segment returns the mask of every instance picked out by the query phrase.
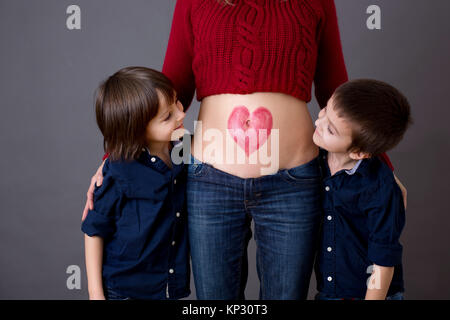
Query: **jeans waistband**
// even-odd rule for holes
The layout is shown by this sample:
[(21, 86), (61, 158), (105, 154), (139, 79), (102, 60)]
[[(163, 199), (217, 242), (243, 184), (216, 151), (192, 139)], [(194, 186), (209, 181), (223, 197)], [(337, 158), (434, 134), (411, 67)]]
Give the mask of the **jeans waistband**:
[(237, 182), (241, 182), (245, 180), (262, 180), (271, 179), (278, 176), (286, 174), (297, 175), (303, 175), (312, 177), (316, 178), (320, 178), (321, 174), (319, 156), (316, 157), (311, 160), (310, 161), (295, 167), (286, 169), (279, 169), (277, 173), (270, 175), (265, 175), (255, 178), (242, 178), (234, 175), (213, 167), (211, 164), (201, 161), (196, 158), (191, 154), (190, 165), (198, 165), (207, 166), (208, 170), (214, 172), (214, 175), (218, 175), (233, 180)]

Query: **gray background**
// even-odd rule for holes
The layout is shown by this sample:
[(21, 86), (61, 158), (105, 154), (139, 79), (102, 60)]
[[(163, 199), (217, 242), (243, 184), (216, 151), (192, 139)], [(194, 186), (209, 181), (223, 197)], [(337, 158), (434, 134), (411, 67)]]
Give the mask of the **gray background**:
[[(100, 81), (123, 66), (138, 65), (161, 69), (169, 34), (175, 1), (123, 0), (72, 1), (54, 0), (29, 1), (19, 0), (0, 0), (0, 95), (1, 99), (0, 136), (0, 254), (0, 299), (84, 299), (88, 297), (84, 261), (83, 235), (80, 230), (80, 219), (90, 178), (100, 163), (102, 152), (102, 138), (96, 126), (93, 108), (93, 93)], [(387, 81), (402, 90), (411, 102), (415, 123), (399, 146), (389, 154), (396, 168), (396, 173), (408, 189), (407, 225), (402, 236), (407, 299), (450, 299), (449, 203), (448, 199), (449, 119), (450, 57), (449, 27), (450, 1), (446, 0), (336, 0), (343, 47), (350, 78), (369, 77)], [(259, 287), (255, 264), (255, 247), (252, 239), (249, 249), (250, 265), (247, 298), (257, 300)], [(366, 26), (366, 8), (372, 4), (380, 5), (382, 12), (382, 30), (368, 30)], [(81, 6), (82, 29), (71, 31), (66, 28), (66, 9), (71, 3)], [(81, 269), (81, 289), (69, 290), (66, 286), (66, 267), (77, 264)], [(192, 130), (192, 121), (197, 117), (199, 103), (194, 101), (184, 125)], [(309, 105), (314, 120), (319, 112), (314, 99)], [(315, 293), (315, 282), (312, 278), (309, 298)]]

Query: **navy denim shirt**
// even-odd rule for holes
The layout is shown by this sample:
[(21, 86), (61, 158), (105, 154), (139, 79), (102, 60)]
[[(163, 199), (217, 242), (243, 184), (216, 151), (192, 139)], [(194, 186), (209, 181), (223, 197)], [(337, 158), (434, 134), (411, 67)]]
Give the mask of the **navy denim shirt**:
[(327, 161), (327, 154), (326, 150), (321, 150), (320, 157), (322, 171), (324, 176), (323, 184), (323, 207), (324, 213), (320, 245), (315, 267), (318, 291), (332, 297), (341, 298), (364, 298), (367, 290), (367, 281), (371, 274), (371, 268), (373, 264), (389, 267), (394, 266), (394, 274), (387, 296), (404, 291), (402, 269), (402, 246), (399, 241), (400, 235), (405, 223), (405, 213), (402, 195), (401, 191), (396, 183), (391, 169), (376, 157), (359, 161), (352, 170), (342, 170), (331, 176)]
[(127, 162), (106, 160), (103, 170), (103, 184), (94, 191), (94, 210), (89, 212), (82, 226), (82, 231), (90, 236), (99, 236), (104, 238), (103, 273), (104, 290), (108, 287), (121, 295), (138, 299), (178, 299), (190, 295), (190, 273), (187, 231), (187, 220), (185, 200), (186, 180), (186, 166), (182, 163), (178, 165), (173, 164), (172, 171), (159, 157), (150, 155), (144, 148), (138, 160)]

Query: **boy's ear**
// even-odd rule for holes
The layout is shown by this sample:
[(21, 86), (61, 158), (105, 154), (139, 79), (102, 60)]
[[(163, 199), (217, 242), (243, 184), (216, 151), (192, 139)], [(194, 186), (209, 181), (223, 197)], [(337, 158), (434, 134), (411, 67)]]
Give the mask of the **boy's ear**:
[(370, 158), (370, 154), (365, 152), (357, 151), (353, 151), (349, 153), (349, 157), (354, 160), (359, 160), (363, 159)]

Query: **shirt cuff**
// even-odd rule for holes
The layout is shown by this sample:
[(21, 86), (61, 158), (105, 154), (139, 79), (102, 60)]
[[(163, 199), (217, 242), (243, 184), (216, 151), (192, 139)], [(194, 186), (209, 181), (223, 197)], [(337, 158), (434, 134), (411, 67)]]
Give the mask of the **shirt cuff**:
[(376, 265), (388, 267), (396, 266), (401, 264), (402, 252), (402, 247), (400, 244), (392, 245), (381, 244), (369, 241), (368, 246), (368, 256), (369, 260), (376, 264)]
[(114, 227), (111, 219), (99, 213), (94, 210), (90, 210), (87, 216), (83, 222), (81, 228), (82, 231), (90, 237), (95, 236), (99, 236), (105, 238), (114, 233)]

